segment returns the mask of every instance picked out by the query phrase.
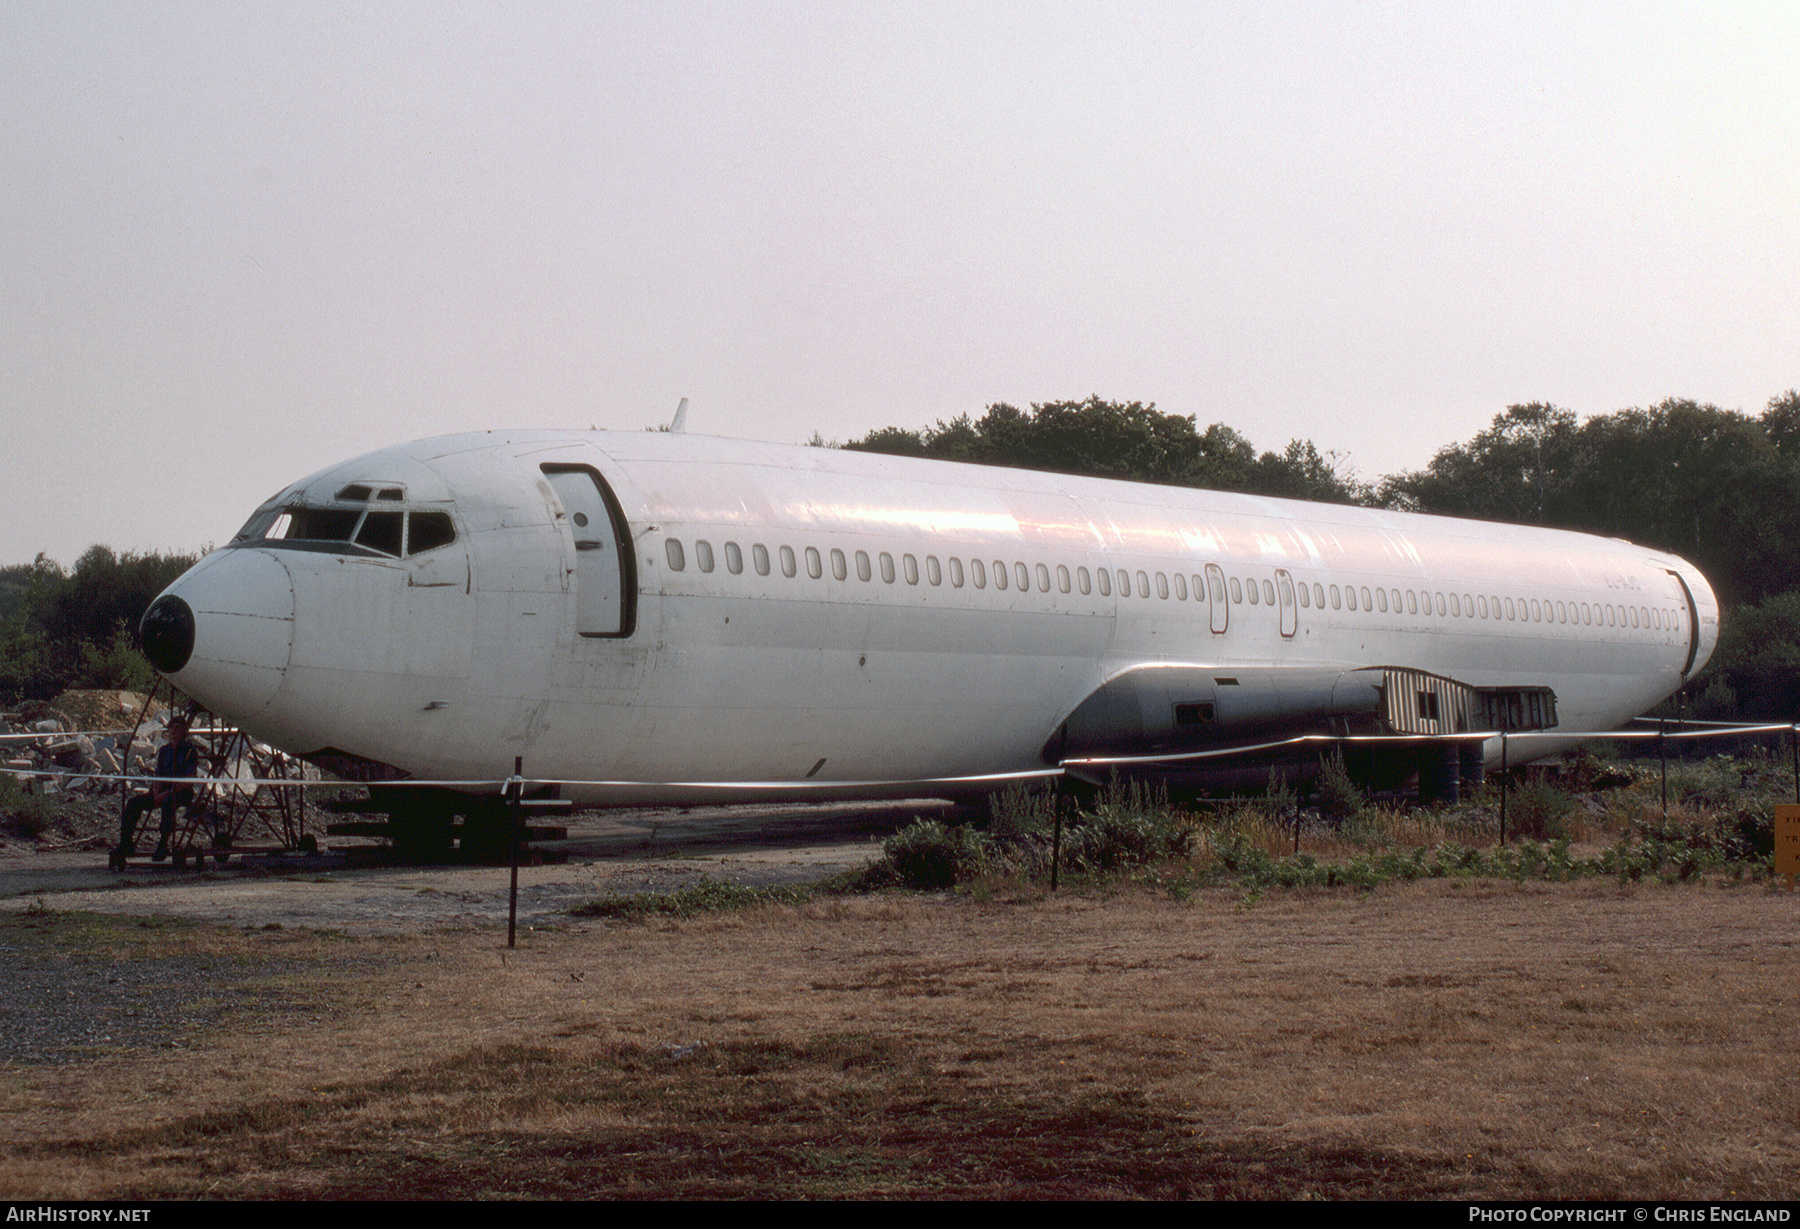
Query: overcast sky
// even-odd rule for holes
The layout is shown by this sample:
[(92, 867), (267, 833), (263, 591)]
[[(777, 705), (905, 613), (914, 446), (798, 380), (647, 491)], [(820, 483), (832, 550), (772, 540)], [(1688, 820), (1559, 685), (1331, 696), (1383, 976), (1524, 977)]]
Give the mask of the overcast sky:
[(1297, 436), (1343, 453), (1363, 478), (1418, 467), (1516, 401), (1547, 400), (1589, 416), (1680, 395), (1754, 413), (1800, 378), (1800, 5), (1782, 3), (1057, 3), (573, 4), (101, 3), (13, 0), (0, 30), (0, 564), (75, 557), (93, 541), (125, 549), (189, 549), (228, 539), (256, 503), (303, 474), (379, 446), (432, 434), (500, 426), (644, 428), (691, 397), (691, 431), (799, 443), (1092, 393), (1231, 425), (1266, 450)]

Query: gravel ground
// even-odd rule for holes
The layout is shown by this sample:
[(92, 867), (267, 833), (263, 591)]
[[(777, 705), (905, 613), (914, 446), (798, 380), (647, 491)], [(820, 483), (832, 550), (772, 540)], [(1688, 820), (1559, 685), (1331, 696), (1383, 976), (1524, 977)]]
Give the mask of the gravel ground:
[[(236, 857), (225, 867), (208, 866), (201, 872), (135, 861), (121, 874), (106, 868), (106, 841), (91, 837), (71, 846), (12, 847), (0, 851), (0, 909), (42, 908), (196, 918), (241, 926), (276, 924), (362, 934), (422, 931), (436, 926), (502, 926), (507, 918), (509, 877), (507, 867), (348, 867), (341, 856)], [(568, 840), (539, 846), (562, 861), (519, 869), (519, 918), (523, 925), (563, 925), (569, 908), (600, 896), (676, 891), (709, 878), (756, 886), (804, 883), (861, 866), (873, 856), (880, 839), (921, 814), (942, 814), (944, 804), (923, 802), (799, 808), (749, 807), (583, 813), (571, 817)]]
[(128, 959), (97, 958), (54, 926), (33, 927), (29, 916), (0, 921), (0, 954), (8, 973), (0, 985), (0, 1067), (16, 1064), (52, 1064), (100, 1057), (123, 1051), (183, 1047), (187, 1038), (224, 1022), (235, 1009), (254, 1007), (260, 1012), (303, 1011), (312, 1006), (280, 991), (280, 978), (312, 968), (312, 961), (250, 961), (220, 956), (136, 955)]
[[(160, 954), (154, 942), (131, 944), (131, 956), (73, 933), (69, 915), (95, 914), (194, 921), (248, 929), (292, 928), (357, 935), (410, 934), (448, 927), (499, 929), (508, 921), (509, 870), (504, 867), (349, 868), (341, 856), (244, 858), (199, 872), (139, 863), (118, 874), (106, 868), (107, 831), (117, 799), (66, 808), (64, 823), (37, 843), (13, 842), (0, 850), (0, 954), (8, 973), (0, 982), (0, 1064), (57, 1064), (119, 1051), (182, 1046), (198, 1032), (224, 1024), (236, 1009), (317, 1011), (282, 985), (286, 974), (313, 967), (315, 962)], [(941, 814), (941, 803), (793, 808), (759, 807), (593, 813), (571, 816), (569, 840), (543, 846), (565, 861), (519, 869), (520, 928), (571, 926), (570, 908), (601, 896), (676, 891), (709, 879), (758, 886), (806, 883), (865, 864), (881, 839), (919, 814)]]

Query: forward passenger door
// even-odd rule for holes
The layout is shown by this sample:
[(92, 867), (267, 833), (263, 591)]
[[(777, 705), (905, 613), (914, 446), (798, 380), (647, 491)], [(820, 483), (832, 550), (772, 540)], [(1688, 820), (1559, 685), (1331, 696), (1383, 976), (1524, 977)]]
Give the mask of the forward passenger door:
[(632, 634), (635, 611), (635, 584), (632, 555), (621, 548), (628, 535), (621, 510), (599, 474), (586, 466), (542, 465), (542, 470), (558, 496), (572, 532), (575, 551), (574, 570), (577, 589), (577, 632), (587, 637), (623, 637)]

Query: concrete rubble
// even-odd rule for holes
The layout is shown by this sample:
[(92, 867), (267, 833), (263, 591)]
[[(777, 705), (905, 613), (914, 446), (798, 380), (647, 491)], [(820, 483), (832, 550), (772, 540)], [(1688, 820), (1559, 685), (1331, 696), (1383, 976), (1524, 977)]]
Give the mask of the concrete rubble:
[[(0, 745), (0, 769), (32, 790), (42, 794), (115, 795), (140, 787), (114, 779), (123, 773), (148, 775), (154, 771), (157, 753), (164, 744), (168, 707), (156, 701), (145, 715), (146, 697), (127, 691), (69, 691), (50, 701), (28, 701), (13, 712), (0, 713), (0, 732), (8, 736)], [(198, 725), (189, 736), (198, 747), (205, 764), (228, 736), (210, 733)], [(265, 763), (274, 750), (261, 744), (252, 744), (250, 759)], [(129, 742), (129, 765), (125, 757)]]

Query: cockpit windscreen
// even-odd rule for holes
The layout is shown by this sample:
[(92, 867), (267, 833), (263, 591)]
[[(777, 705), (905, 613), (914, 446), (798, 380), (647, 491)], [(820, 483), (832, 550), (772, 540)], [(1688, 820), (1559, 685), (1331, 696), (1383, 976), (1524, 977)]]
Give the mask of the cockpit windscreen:
[(233, 544), (257, 543), (298, 549), (390, 557), (411, 557), (455, 542), (456, 532), (450, 515), (445, 511), (394, 507), (404, 502), (404, 487), (357, 483), (345, 486), (325, 505), (274, 501), (259, 508), (233, 539)]

